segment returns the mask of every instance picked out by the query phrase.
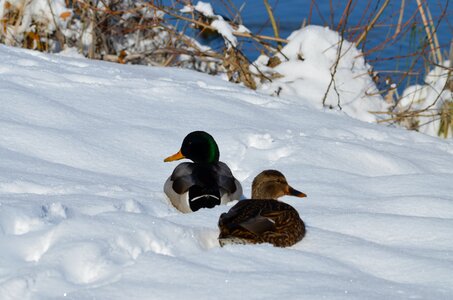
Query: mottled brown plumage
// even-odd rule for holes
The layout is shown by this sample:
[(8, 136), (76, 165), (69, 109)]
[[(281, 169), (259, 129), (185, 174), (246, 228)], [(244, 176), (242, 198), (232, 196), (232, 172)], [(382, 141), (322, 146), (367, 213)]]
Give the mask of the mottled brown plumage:
[(245, 244), (270, 243), (278, 247), (286, 247), (291, 246), (300, 241), (305, 236), (305, 226), (298, 213), (293, 207), (288, 204), (278, 201), (278, 198), (285, 195), (291, 195), (299, 197), (306, 197), (306, 195), (296, 190), (289, 186), (283, 174), (275, 170), (266, 170), (256, 176), (252, 184), (252, 199), (240, 201), (227, 212), (221, 215), (218, 224), (220, 230), (219, 241), (221, 246), (228, 244)]

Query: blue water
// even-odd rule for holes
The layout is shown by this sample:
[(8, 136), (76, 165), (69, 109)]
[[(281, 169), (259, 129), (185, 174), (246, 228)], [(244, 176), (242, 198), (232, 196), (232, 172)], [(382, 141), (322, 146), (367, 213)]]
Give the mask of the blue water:
[[(401, 39), (394, 43), (389, 43), (381, 50), (367, 54), (366, 58), (376, 71), (380, 71), (382, 79), (388, 76), (395, 82), (405, 79), (399, 87), (416, 82), (422, 82), (426, 68), (426, 61), (405, 56), (419, 50), (425, 38), (425, 32), (422, 26), (414, 28), (407, 28)], [(304, 20), (308, 22), (310, 15), (310, 8), (311, 0), (268, 0), (274, 10), (274, 14), (279, 26), (281, 37), (286, 38), (291, 32), (300, 28)], [(446, 58), (448, 52), (453, 30), (453, 4), (446, 0), (429, 0), (429, 6), (434, 22), (437, 26), (437, 32), (442, 52)], [(238, 8), (245, 3), (241, 14), (244, 25), (250, 29), (253, 33), (273, 36), (273, 31), (268, 19), (268, 15), (262, 0), (230, 0)], [(392, 0), (378, 21), (381, 25), (371, 31), (362, 49), (365, 53), (369, 50), (380, 44), (389, 36), (393, 35), (395, 31), (395, 26), (381, 26), (385, 24), (396, 24), (399, 16), (401, 1)], [(325, 1), (316, 1), (318, 6), (311, 15), (310, 24), (322, 25), (336, 28), (347, 1), (337, 0)], [(380, 0), (354, 0), (355, 5), (350, 12), (347, 27), (350, 30), (361, 23), (361, 19), (369, 6), (367, 15), (374, 14), (382, 5), (386, 1)], [(404, 18), (403, 22), (408, 21), (412, 15), (416, 14), (417, 20), (422, 20), (417, 12), (417, 2), (413, 0), (406, 0)], [(210, 1), (216, 12), (232, 18), (232, 14), (225, 9), (225, 5), (229, 0), (215, 0)], [(246, 43), (244, 47), (246, 55), (252, 60), (258, 56), (260, 52), (250, 43)], [(405, 77), (403, 73), (408, 71), (412, 64), (414, 64), (413, 75)], [(330, 5), (332, 1), (334, 14), (332, 16)], [(442, 17), (442, 11), (447, 13)], [(213, 42), (212, 46), (217, 46)], [(394, 58), (400, 56), (404, 58)]]

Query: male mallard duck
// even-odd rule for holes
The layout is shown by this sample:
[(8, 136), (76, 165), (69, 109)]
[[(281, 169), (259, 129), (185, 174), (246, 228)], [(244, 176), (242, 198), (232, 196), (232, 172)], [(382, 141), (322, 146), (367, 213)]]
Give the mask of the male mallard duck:
[(286, 247), (291, 246), (301, 240), (305, 234), (305, 226), (298, 213), (291, 205), (276, 200), (281, 196), (288, 195), (299, 197), (306, 197), (306, 194), (296, 190), (289, 186), (286, 179), (283, 174), (275, 170), (267, 170), (262, 172), (253, 180), (252, 187), (252, 199), (242, 200), (233, 206), (227, 213), (223, 213), (220, 217), (218, 225), (220, 230), (219, 241), (221, 246), (228, 244), (245, 244), (270, 243), (279, 247)]
[(194, 212), (202, 208), (211, 208), (217, 205), (226, 203), (230, 201), (240, 199), (242, 192), (242, 188), (239, 182), (233, 175), (228, 166), (224, 163), (219, 161), (219, 149), (217, 144), (211, 135), (203, 131), (193, 131), (184, 138), (180, 151), (164, 160), (166, 162), (187, 158), (193, 161), (179, 164), (164, 184), (164, 191), (172, 204), (179, 210), (184, 213)]

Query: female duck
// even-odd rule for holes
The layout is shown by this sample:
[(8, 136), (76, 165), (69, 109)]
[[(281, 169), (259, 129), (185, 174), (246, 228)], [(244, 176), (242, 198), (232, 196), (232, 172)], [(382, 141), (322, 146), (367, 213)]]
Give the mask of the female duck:
[(180, 211), (184, 213), (194, 212), (202, 208), (211, 208), (217, 205), (224, 204), (230, 201), (239, 199), (242, 195), (242, 188), (239, 182), (233, 175), (228, 166), (224, 163), (219, 161), (219, 149), (216, 142), (211, 135), (203, 131), (193, 131), (184, 138), (180, 151), (164, 160), (166, 162), (187, 158), (193, 161), (179, 164), (164, 184), (164, 191), (172, 204)]
[(254, 178), (252, 185), (252, 199), (240, 201), (230, 209), (227, 213), (223, 213), (220, 217), (218, 225), (220, 230), (219, 241), (221, 246), (228, 244), (245, 244), (270, 243), (278, 247), (286, 247), (291, 246), (300, 241), (305, 236), (305, 226), (298, 213), (292, 206), (277, 200), (280, 196), (289, 195), (300, 197), (306, 197), (306, 194), (298, 191), (289, 186), (283, 174), (275, 170), (266, 170)]

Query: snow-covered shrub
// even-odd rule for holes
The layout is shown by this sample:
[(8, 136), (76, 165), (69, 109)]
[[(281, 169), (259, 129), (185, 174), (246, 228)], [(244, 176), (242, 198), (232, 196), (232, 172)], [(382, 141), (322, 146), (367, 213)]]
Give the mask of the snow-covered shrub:
[(198, 1), (196, 5), (185, 5), (180, 11), (183, 13), (188, 13), (192, 14), (193, 18), (198, 21), (202, 21), (206, 26), (202, 28), (196, 23), (194, 27), (200, 29), (201, 36), (207, 36), (215, 34), (223, 39), (225, 46), (222, 57), (221, 64), (226, 75), (229, 81), (242, 84), (252, 89), (256, 89), (256, 81), (252, 72), (250, 71), (251, 63), (243, 52), (241, 51), (235, 34), (246, 33), (250, 32), (246, 27), (241, 24), (233, 26), (221, 15), (216, 14), (210, 3)]
[(72, 15), (72, 10), (67, 8), (64, 0), (31, 0), (27, 1), (21, 0), (8, 0), (0, 2), (0, 17), (2, 27), (0, 31), (0, 41), (8, 45), (17, 46), (46, 51), (54, 51), (62, 46), (60, 43), (62, 37), (58, 35), (62, 29), (66, 28)]
[(450, 61), (446, 61), (441, 65), (437, 66), (432, 70), (428, 74), (425, 78), (425, 84), (421, 85), (414, 85), (405, 89), (395, 108), (394, 112), (396, 116), (400, 116), (400, 123), (407, 128), (419, 131), (434, 136), (453, 137), (453, 91), (449, 88), (447, 84), (449, 72)]
[(375, 84), (369, 74), (371, 68), (365, 61), (361, 52), (351, 43), (341, 38), (340, 34), (325, 27), (311, 25), (294, 32), (288, 37), (289, 43), (272, 58), (263, 55), (255, 62), (261, 71), (274, 79), (270, 81), (265, 79), (259, 83), (259, 89), (271, 94), (293, 96), (298, 98), (316, 107), (341, 108), (346, 114), (362, 120), (371, 122), (376, 121), (376, 116), (369, 112), (388, 110), (384, 99), (379, 95)]
[(136, 1), (120, 0), (92, 1), (38, 0), (8, 0), (0, 5), (0, 16), (2, 27), (0, 35), (0, 41), (4, 44), (50, 52), (58, 52), (66, 48), (77, 48), (79, 52), (90, 58), (101, 59), (120, 62), (152, 65), (179, 66), (213, 74), (217, 73), (220, 67), (218, 58), (213, 55), (206, 55), (210, 50), (178, 30), (164, 20), (165, 15), (162, 10), (145, 0)]

